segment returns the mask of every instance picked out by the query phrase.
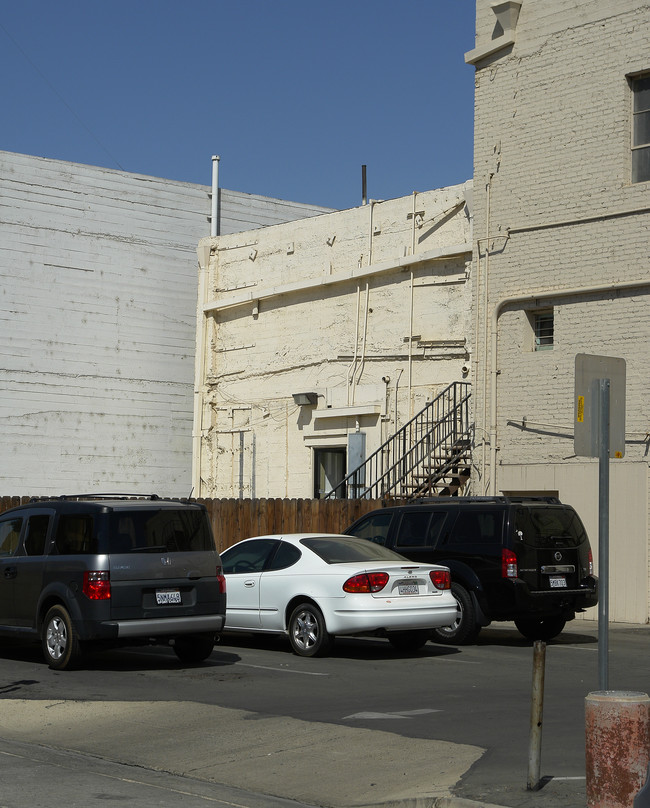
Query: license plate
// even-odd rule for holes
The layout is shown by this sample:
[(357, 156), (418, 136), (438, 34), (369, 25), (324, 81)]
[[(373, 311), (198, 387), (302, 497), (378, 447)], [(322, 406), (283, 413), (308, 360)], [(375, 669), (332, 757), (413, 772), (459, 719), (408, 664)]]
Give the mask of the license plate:
[(551, 588), (566, 588), (567, 585), (565, 576), (551, 576), (549, 580)]
[(414, 583), (410, 584), (398, 584), (398, 591), (400, 595), (414, 595), (419, 593), (419, 589), (418, 584)]
[(156, 601), (157, 605), (178, 604), (182, 604), (180, 590), (156, 590)]

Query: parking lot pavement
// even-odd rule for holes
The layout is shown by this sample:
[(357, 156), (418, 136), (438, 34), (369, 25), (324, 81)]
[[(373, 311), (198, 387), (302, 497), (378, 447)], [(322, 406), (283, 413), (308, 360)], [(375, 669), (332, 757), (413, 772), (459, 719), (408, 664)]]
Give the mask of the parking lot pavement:
[(59, 750), (45, 746), (0, 740), (0, 778), (2, 785), (0, 808), (50, 808), (54, 805), (64, 805), (68, 808), (90, 808), (112, 802), (128, 803), (131, 808), (269, 808), (315, 808), (306, 804), (262, 794), (255, 794), (238, 789), (159, 771), (112, 762), (78, 752)]
[[(452, 788), (484, 751), (471, 745), (402, 737), (397, 747), (393, 733), (329, 724), (318, 724), (280, 716), (261, 717), (255, 713), (190, 702), (95, 702), (3, 699), (1, 735), (5, 740), (70, 751), (142, 770), (155, 771), (241, 789), (248, 793), (270, 795), (307, 804), (345, 808), (361, 806), (431, 806), (438, 797), (450, 796)], [(39, 805), (32, 801), (16, 805)]]

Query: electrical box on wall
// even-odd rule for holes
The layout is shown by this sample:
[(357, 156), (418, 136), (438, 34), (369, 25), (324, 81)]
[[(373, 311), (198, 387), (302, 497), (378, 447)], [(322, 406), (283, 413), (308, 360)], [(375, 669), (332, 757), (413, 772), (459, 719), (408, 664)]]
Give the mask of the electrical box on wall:
[(348, 435), (347, 470), (348, 475), (364, 463), (366, 459), (365, 447), (366, 447), (366, 432), (355, 432)]

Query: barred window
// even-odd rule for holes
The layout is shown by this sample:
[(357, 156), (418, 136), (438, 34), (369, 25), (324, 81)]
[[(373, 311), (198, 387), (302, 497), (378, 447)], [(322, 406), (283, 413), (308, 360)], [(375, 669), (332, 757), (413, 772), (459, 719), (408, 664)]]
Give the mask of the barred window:
[(650, 74), (632, 79), (631, 84), (633, 95), (632, 138), (632, 182), (636, 183), (650, 180)]
[(554, 315), (552, 310), (535, 313), (533, 326), (534, 330), (534, 351), (552, 350), (554, 342)]

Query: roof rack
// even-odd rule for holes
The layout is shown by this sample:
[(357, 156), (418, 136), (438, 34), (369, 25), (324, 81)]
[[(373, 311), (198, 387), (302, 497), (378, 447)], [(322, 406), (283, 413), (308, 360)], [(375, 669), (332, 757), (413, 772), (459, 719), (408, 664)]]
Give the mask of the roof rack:
[[(48, 499), (67, 500), (105, 499), (144, 499), (154, 501), (166, 499), (156, 494), (128, 493), (85, 493), (83, 494), (66, 494), (50, 497)], [(43, 500), (43, 497), (35, 497), (30, 501)]]
[(419, 498), (408, 503), (408, 504), (457, 503), (475, 502), (480, 503), (525, 503), (529, 502), (533, 503), (562, 504), (558, 497), (542, 495), (538, 496), (534, 495), (529, 496), (525, 495), (506, 496), (502, 495), (495, 495), (493, 496), (469, 496), (447, 497), (425, 497)]

